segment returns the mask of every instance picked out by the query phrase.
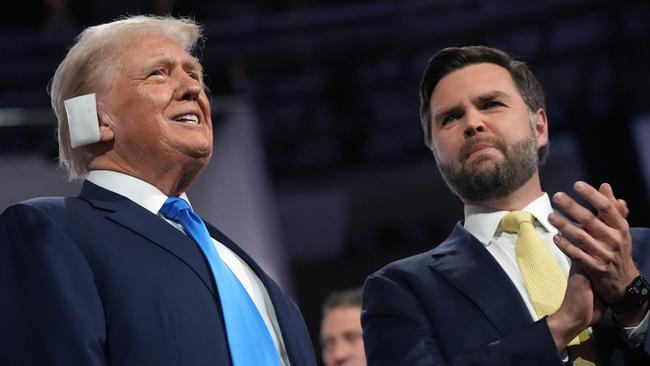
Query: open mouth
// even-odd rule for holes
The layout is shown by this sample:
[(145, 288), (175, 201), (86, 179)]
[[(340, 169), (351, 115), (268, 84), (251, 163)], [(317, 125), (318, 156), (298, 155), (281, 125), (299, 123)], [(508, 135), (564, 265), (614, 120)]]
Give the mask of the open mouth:
[(198, 115), (191, 113), (187, 113), (189, 114), (183, 114), (173, 118), (173, 121), (181, 123), (197, 124), (198, 126), (199, 122), (199, 118)]

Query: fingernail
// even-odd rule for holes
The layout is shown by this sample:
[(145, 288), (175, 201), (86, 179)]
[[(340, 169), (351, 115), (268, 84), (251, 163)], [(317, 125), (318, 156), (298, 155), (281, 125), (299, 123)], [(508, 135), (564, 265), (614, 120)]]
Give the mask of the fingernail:
[(554, 213), (552, 213), (548, 215), (548, 220), (550, 221), (554, 221), (556, 218), (556, 214)]
[(564, 193), (562, 192), (558, 192), (553, 195), (553, 200), (557, 202), (561, 202), (564, 197)]
[(586, 188), (586, 184), (584, 182), (580, 181), (579, 181), (574, 184), (574, 188), (578, 190), (582, 190), (582, 189)]
[(561, 235), (559, 234), (557, 234), (553, 236), (553, 239), (554, 243), (559, 243), (560, 241)]

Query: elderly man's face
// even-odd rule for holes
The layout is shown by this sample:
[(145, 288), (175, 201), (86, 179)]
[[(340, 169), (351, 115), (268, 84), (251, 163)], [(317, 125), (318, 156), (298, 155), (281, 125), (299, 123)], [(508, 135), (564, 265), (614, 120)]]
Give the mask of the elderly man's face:
[(321, 326), (321, 332), (320, 336), (323, 355), (323, 359), (325, 366), (366, 366), (366, 361), (362, 336), (362, 329), (360, 319), (361, 310), (359, 306), (346, 306), (344, 307), (337, 307), (330, 310), (324, 315)]
[(127, 46), (117, 50), (123, 52), (119, 57), (116, 75), (112, 80), (110, 89), (99, 97), (99, 115), (114, 130), (113, 151), (117, 157), (113, 163), (120, 165), (126, 172), (132, 172), (136, 175), (151, 177), (153, 171), (164, 172), (172, 167), (192, 165), (202, 167), (207, 163), (212, 153), (212, 125), (209, 101), (202, 86), (200, 66), (194, 58), (169, 39), (159, 36), (143, 36), (130, 42)]

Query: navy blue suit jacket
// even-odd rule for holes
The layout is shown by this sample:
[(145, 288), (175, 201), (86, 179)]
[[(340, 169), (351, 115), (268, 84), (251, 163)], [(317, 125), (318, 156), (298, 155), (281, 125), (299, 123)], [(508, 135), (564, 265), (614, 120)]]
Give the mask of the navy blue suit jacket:
[[(367, 278), (364, 288), (362, 320), (367, 358), (370, 366), (480, 365), (484, 366), (563, 365), (545, 320), (533, 321), (528, 310), (512, 282), (489, 252), (459, 223), (446, 241), (430, 251), (392, 263)], [(593, 328), (599, 352), (606, 365), (649, 365), (650, 336), (639, 349), (632, 349), (623, 341), (612, 322), (612, 314), (608, 311), (603, 320)], [(642, 273), (650, 274), (650, 229), (632, 229), (635, 259)]]
[[(38, 198), (9, 207), (0, 217), (0, 366), (22, 365), (119, 365), (123, 366), (164, 365), (211, 366), (231, 364), (218, 295), (207, 263), (197, 244), (157, 216), (122, 196), (85, 181), (80, 196), (72, 198)], [(254, 270), (266, 288), (273, 304), (291, 365), (316, 365), (310, 338), (298, 307), (250, 257), (223, 234), (208, 224), (211, 236), (230, 248)]]

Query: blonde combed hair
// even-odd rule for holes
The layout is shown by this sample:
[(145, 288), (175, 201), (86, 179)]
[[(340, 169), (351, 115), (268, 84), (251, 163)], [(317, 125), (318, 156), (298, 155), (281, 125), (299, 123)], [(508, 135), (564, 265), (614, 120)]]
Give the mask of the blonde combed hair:
[(86, 146), (72, 148), (67, 117), (64, 105), (65, 100), (71, 98), (108, 89), (118, 67), (117, 58), (119, 49), (135, 39), (144, 36), (161, 36), (169, 39), (191, 54), (202, 36), (201, 26), (192, 19), (140, 15), (121, 18), (112, 22), (86, 28), (77, 38), (75, 43), (57, 69), (49, 86), (49, 94), (51, 98), (51, 104), (58, 121), (59, 164), (66, 172), (69, 180), (82, 179), (87, 175), (87, 164), (92, 157)]

